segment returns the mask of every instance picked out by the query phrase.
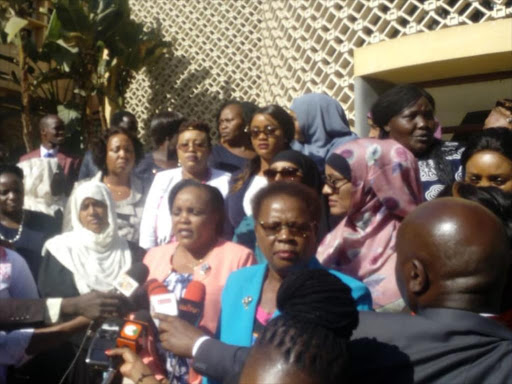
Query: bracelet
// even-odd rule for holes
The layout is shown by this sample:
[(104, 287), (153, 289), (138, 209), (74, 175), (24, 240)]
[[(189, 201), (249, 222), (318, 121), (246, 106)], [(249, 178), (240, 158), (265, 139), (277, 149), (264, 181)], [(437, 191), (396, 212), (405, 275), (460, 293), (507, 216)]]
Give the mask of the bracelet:
[(153, 373), (145, 373), (147, 374), (141, 373), (140, 377), (139, 378), (136, 382), (136, 384), (142, 384), (142, 382), (143, 382), (145, 378), (152, 376), (154, 376)]

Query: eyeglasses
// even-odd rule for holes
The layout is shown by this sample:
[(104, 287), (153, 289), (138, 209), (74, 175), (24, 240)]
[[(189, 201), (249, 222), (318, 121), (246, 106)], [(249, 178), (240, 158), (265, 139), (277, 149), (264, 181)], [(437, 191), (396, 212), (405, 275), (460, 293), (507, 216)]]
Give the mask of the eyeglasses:
[(206, 149), (208, 147), (207, 143), (203, 142), (181, 142), (183, 143), (178, 143), (177, 146), (178, 149), (184, 151), (188, 150), (190, 147), (197, 149), (202, 150)]
[(270, 137), (276, 136), (277, 132), (279, 129), (278, 127), (267, 125), (261, 130), (257, 128), (250, 128), (246, 129), (246, 133), (247, 131), (253, 140), (254, 139), (260, 136), (260, 134), (264, 134), (265, 136)]
[(264, 232), (267, 237), (274, 237), (278, 235), (284, 228), (287, 228), (291, 236), (296, 237), (301, 237), (305, 238), (310, 235), (313, 230), (314, 223), (297, 223), (293, 222), (289, 223), (273, 222), (268, 223), (261, 221), (258, 222), (262, 228)]
[(338, 179), (327, 176), (324, 176), (324, 183), (333, 190), (334, 193), (338, 193), (340, 189), (344, 187), (345, 185), (349, 183), (349, 181), (345, 179)]
[(270, 181), (275, 181), (277, 175), (280, 175), (282, 179), (287, 180), (292, 180), (296, 178), (302, 177), (302, 173), (301, 173), (300, 169), (292, 167), (286, 167), (279, 170), (277, 170), (269, 168), (263, 171), (264, 176)]

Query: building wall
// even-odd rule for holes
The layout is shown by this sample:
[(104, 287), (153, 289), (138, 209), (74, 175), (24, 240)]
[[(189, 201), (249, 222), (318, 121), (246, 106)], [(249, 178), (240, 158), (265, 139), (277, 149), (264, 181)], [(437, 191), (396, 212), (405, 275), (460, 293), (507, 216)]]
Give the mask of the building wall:
[(262, 104), (277, 103), (288, 107), (293, 98), (307, 92), (324, 92), (339, 100), (353, 122), (354, 103), (353, 49), (410, 34), (425, 33), (453, 26), (484, 22), (512, 16), (512, 0), (172, 0), (130, 0), (134, 18), (160, 27), (165, 38), (173, 42), (173, 53), (157, 65), (137, 75), (129, 91), (126, 108), (135, 113), (146, 128), (149, 116), (160, 110), (174, 109), (191, 117), (203, 119), (213, 123), (219, 105), (227, 98), (237, 98)]

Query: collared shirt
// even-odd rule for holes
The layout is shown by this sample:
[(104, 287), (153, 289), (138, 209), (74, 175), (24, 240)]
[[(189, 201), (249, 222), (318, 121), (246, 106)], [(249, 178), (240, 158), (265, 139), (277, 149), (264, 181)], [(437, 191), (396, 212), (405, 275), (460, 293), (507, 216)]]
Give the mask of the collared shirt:
[(52, 158), (56, 157), (58, 152), (57, 149), (49, 149), (51, 150), (46, 149), (42, 144), (40, 147), (40, 153), (42, 158)]

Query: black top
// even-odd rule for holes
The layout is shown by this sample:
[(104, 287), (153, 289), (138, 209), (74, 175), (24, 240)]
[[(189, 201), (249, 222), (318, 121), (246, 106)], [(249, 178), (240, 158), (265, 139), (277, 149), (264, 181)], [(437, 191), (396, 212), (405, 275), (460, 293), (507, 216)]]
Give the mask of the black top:
[[(47, 252), (44, 257), (40, 267), (38, 283), (39, 290), (42, 297), (72, 297), (80, 295), (75, 283), (73, 273), (58, 261), (51, 253)], [(52, 362), (59, 362), (60, 366), (67, 368), (76, 354), (84, 336), (83, 332), (76, 334), (67, 342), (47, 353), (34, 358), (29, 370), (31, 376), (38, 377), (43, 371), (46, 376), (46, 381), (35, 381), (38, 382), (58, 382), (53, 379), (55, 378), (61, 379), (64, 370), (55, 368), (50, 372), (46, 372), (48, 364), (52, 365)], [(102, 380), (98, 376), (101, 372), (91, 369), (85, 362), (90, 340), (88, 340), (68, 378), (65, 384), (96, 384)], [(128, 242), (132, 255), (132, 263), (141, 262), (144, 254), (143, 250), (134, 243)], [(114, 382), (120, 383), (120, 379)]]
[(133, 171), (136, 176), (140, 179), (147, 188), (144, 189), (148, 190), (152, 183), (156, 174), (161, 171), (166, 170), (155, 163), (154, 158), (152, 152), (150, 152), (145, 154), (145, 155), (137, 165)]
[(209, 159), (208, 163), (209, 167), (225, 171), (231, 173), (235, 173), (243, 170), (249, 161), (250, 160), (236, 155), (231, 152), (223, 146), (219, 144), (213, 146)]
[[(23, 227), (20, 238), (13, 244), (13, 250), (20, 254), (26, 261), (36, 282), (37, 280), (39, 268), (41, 261), (42, 249), (46, 241), (50, 238), (60, 233), (60, 226), (58, 220), (44, 213), (28, 210), (24, 210), (25, 216), (24, 215)], [(0, 232), (2, 236), (8, 239), (13, 239), (17, 234), (19, 230), (10, 228), (0, 224)]]

